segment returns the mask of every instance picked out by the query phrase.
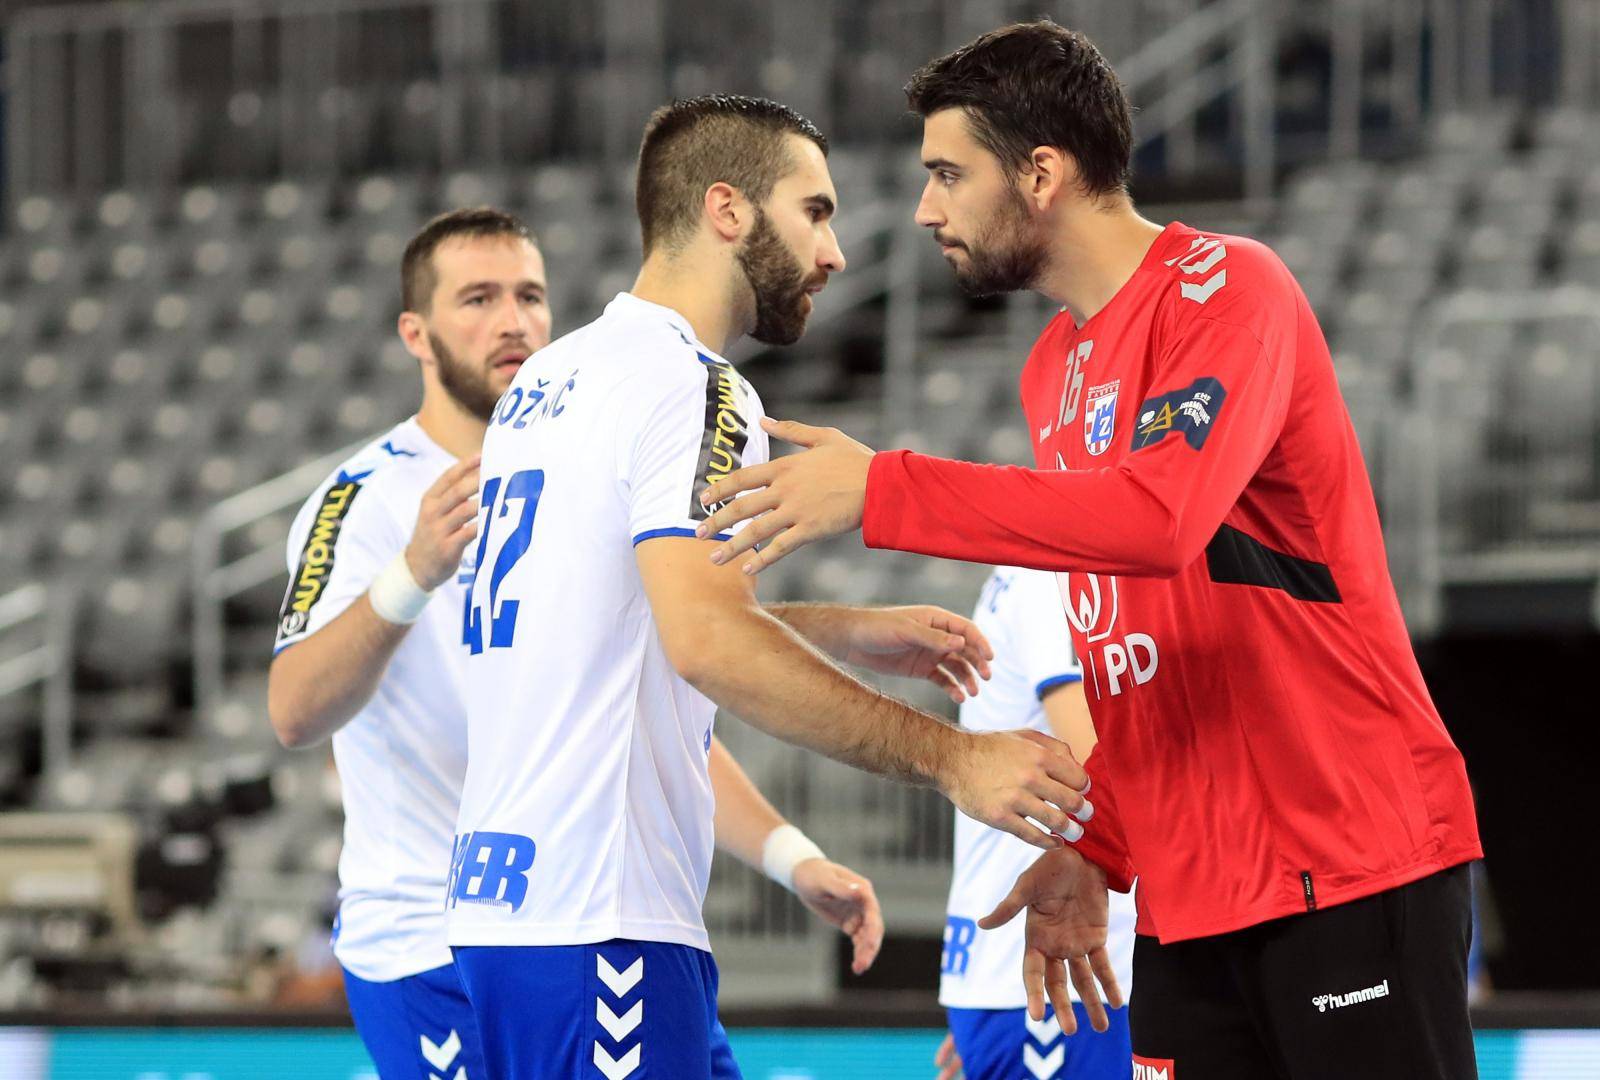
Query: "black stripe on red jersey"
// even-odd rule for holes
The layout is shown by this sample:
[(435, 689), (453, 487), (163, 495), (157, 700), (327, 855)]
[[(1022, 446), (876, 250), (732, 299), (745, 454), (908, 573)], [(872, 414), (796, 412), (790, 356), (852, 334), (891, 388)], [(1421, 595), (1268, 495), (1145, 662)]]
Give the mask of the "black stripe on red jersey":
[(1216, 583), (1250, 585), (1279, 589), (1300, 600), (1312, 602), (1340, 603), (1341, 597), (1327, 565), (1293, 556), (1271, 549), (1252, 537), (1227, 525), (1222, 525), (1205, 550), (1210, 579)]

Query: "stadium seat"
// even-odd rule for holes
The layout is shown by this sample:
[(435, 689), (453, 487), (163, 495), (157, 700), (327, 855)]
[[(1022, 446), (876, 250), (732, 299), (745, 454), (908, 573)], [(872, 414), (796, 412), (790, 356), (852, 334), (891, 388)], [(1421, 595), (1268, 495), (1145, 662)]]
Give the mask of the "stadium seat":
[(259, 227), (270, 234), (315, 232), (326, 227), (330, 217), (332, 201), (332, 189), (329, 183), (318, 178), (296, 178), (276, 181), (259, 189), (257, 201), (251, 213), (252, 220)]

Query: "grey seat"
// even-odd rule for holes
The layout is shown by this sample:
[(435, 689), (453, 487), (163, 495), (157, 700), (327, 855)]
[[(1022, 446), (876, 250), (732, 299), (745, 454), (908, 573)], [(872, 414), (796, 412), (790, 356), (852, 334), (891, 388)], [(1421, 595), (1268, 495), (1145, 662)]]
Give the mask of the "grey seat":
[(298, 233), (313, 233), (325, 229), (331, 217), (332, 187), (328, 182), (317, 178), (281, 180), (262, 187), (257, 194), (252, 214), (257, 229), (270, 236)]
[(82, 646), (84, 663), (94, 671), (126, 683), (163, 681), (166, 664), (187, 644), (181, 632), (184, 587), (182, 574), (169, 571), (115, 576), (103, 581), (96, 592), (97, 602), (87, 607)]

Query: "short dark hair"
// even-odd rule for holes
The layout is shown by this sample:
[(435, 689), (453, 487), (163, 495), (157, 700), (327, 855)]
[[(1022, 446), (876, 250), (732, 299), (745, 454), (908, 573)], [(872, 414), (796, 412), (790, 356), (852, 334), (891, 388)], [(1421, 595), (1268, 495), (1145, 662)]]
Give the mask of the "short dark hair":
[(407, 244), (401, 261), (401, 287), (403, 311), (425, 312), (437, 283), (437, 275), (432, 256), (444, 241), (457, 237), (510, 237), (523, 239), (536, 246), (537, 242), (531, 229), (519, 218), (499, 208), (480, 206), (449, 211), (432, 218)]
[(778, 181), (795, 167), (783, 137), (793, 134), (810, 140), (826, 155), (829, 149), (827, 139), (813, 123), (787, 106), (771, 100), (728, 94), (712, 94), (673, 102), (654, 111), (646, 125), (639, 154), (636, 182), (636, 204), (645, 255), (659, 243), (678, 244), (691, 233), (707, 188), (724, 181), (758, 204), (765, 201)]
[(1096, 196), (1126, 190), (1133, 145), (1131, 111), (1122, 83), (1089, 38), (1046, 19), (1003, 26), (920, 68), (904, 88), (912, 111), (924, 117), (949, 108), (963, 109), (974, 137), (1014, 176), (1026, 170), (1035, 146), (1052, 146), (1067, 152), (1076, 161), (1085, 193)]

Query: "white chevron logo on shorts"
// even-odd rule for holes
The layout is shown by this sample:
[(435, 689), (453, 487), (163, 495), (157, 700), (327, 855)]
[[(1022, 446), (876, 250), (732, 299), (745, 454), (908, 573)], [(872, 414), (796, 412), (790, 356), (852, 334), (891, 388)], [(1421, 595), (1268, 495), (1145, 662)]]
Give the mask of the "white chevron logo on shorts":
[(1064, 1033), (1061, 1029), (1054, 1014), (1049, 1012), (1042, 1020), (1035, 1022), (1025, 1011), (1023, 1017), (1026, 1030), (1028, 1034), (1042, 1045), (1048, 1046), (1058, 1038), (1064, 1037)]
[(615, 997), (621, 998), (636, 986), (643, 977), (643, 957), (639, 958), (623, 972), (619, 974), (607, 961), (604, 956), (596, 953), (597, 972), (601, 980)]
[(462, 1043), (458, 1032), (452, 1029), (446, 1039), (441, 1044), (435, 1044), (424, 1034), (420, 1035), (421, 1051), (422, 1055), (431, 1067), (442, 1072), (446, 1071), (460, 1051)]
[(619, 1059), (613, 1059), (597, 1041), (593, 1049), (593, 1060), (596, 1067), (610, 1080), (622, 1080), (638, 1068), (641, 1056), (641, 1047), (636, 1045)]
[(620, 1043), (637, 1028), (642, 1020), (643, 1000), (639, 1001), (621, 1017), (613, 1013), (601, 999), (596, 998), (596, 1015), (599, 1022), (614, 1042)]
[[(460, 1066), (455, 1075), (451, 1080), (468, 1080), (467, 1073), (465, 1066)], [(429, 1074), (429, 1080), (445, 1080), (445, 1078), (431, 1072)]]
[(1064, 1062), (1066, 1047), (1064, 1043), (1058, 1045), (1047, 1055), (1041, 1056), (1031, 1044), (1024, 1043), (1023, 1052), (1023, 1062), (1028, 1071), (1038, 1080), (1046, 1080), (1057, 1072)]

